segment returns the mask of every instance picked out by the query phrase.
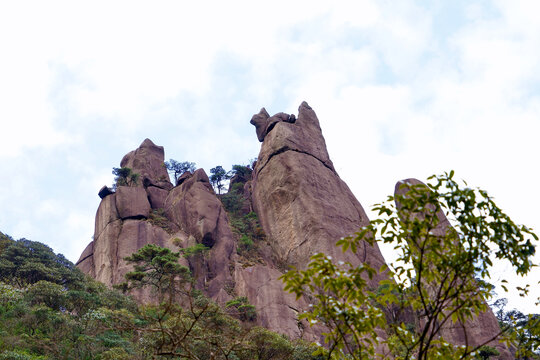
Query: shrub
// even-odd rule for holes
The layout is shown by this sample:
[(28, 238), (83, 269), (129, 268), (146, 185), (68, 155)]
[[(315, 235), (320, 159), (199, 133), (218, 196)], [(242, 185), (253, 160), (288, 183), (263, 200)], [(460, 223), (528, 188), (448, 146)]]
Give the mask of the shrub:
[(239, 240), (239, 242), (237, 248), (237, 253), (241, 255), (249, 252), (254, 249), (254, 245), (255, 245), (253, 241), (250, 237), (246, 235), (242, 235)]
[(233, 316), (235, 316), (243, 321), (255, 321), (257, 317), (256, 309), (253, 305), (249, 304), (247, 297), (237, 297), (232, 300), (228, 301), (225, 306)]

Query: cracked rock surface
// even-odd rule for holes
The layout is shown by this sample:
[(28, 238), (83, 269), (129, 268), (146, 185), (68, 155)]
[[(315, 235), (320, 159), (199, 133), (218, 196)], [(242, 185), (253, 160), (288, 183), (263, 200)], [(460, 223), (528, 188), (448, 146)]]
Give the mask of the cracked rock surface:
[[(369, 223), (366, 213), (345, 183), (339, 178), (330, 159), (316, 114), (307, 103), (303, 102), (299, 108), (299, 114), (294, 123), (282, 121), (275, 124), (271, 131), (265, 136), (254, 171), (252, 200), (254, 208), (270, 241), (272, 248), (280, 261), (302, 268), (306, 266), (314, 253), (323, 252), (336, 259), (357, 264), (368, 262), (378, 269), (386, 262), (377, 246), (372, 247), (366, 244), (358, 255), (344, 253), (334, 245), (341, 237), (350, 235)], [(379, 279), (373, 279), (373, 284), (377, 283)]]

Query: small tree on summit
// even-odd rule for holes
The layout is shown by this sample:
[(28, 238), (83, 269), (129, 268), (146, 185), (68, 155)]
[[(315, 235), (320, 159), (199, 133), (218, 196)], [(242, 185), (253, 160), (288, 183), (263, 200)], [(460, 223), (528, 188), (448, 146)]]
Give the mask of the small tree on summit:
[(117, 168), (113, 167), (112, 175), (115, 175), (113, 187), (114, 189), (118, 186), (136, 186), (140, 176), (138, 173), (134, 173), (131, 168), (125, 167)]
[(211, 176), (210, 175), (210, 180), (213, 186), (217, 189), (220, 195), (221, 191), (224, 187), (223, 181), (230, 179), (230, 175), (224, 170), (222, 166), (216, 166), (210, 170)]
[(248, 166), (240, 165), (233, 165), (230, 173), (233, 175), (237, 175), (246, 178), (244, 177), (250, 176), (253, 170)]
[(188, 171), (193, 172), (195, 171), (195, 166), (197, 165), (193, 162), (183, 161), (185, 162), (179, 162), (173, 159), (171, 159), (167, 162), (165, 162), (165, 165), (169, 172), (171, 172), (174, 178), (175, 184), (178, 182), (178, 178), (184, 173)]

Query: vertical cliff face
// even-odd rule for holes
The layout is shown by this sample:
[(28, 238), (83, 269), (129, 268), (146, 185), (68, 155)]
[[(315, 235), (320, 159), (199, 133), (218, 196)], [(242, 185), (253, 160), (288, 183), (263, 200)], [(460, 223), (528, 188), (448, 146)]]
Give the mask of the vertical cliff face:
[[(377, 246), (372, 247), (366, 244), (357, 255), (350, 253), (343, 254), (340, 248), (335, 246), (336, 241), (342, 237), (350, 235), (369, 223), (366, 213), (348, 187), (337, 174), (329, 157), (316, 114), (308, 104), (304, 102), (300, 105), (298, 117), (290, 116), (282, 113), (269, 117), (264, 109), (252, 118), (252, 123), (256, 126), (259, 140), (263, 141), (260, 153), (254, 170), (253, 189), (253, 205), (270, 240), (272, 248), (280, 261), (299, 267), (305, 267), (314, 253), (323, 252), (337, 259), (357, 264), (368, 262), (378, 269), (386, 262)], [(374, 284), (380, 279), (373, 279)]]
[[(253, 173), (253, 177), (250, 183), (252, 205), (265, 231), (270, 253), (265, 259), (265, 263), (247, 267), (236, 267), (236, 286), (238, 293), (244, 293), (261, 314), (261, 325), (293, 337), (302, 337), (312, 340), (318, 339), (321, 330), (298, 322), (297, 315), (308, 307), (303, 299), (297, 301), (289, 294), (283, 292), (283, 284), (278, 278), (289, 264), (304, 269), (313, 253), (324, 252), (337, 260), (348, 261), (355, 266), (367, 261), (377, 268), (384, 264), (384, 260), (378, 248), (363, 244), (364, 248), (356, 255), (343, 252), (334, 244), (342, 237), (352, 234), (369, 221), (365, 212), (347, 186), (338, 176), (330, 159), (317, 117), (309, 105), (305, 102), (300, 105), (298, 116), (279, 113), (270, 117), (264, 108), (252, 118), (251, 122), (256, 128), (257, 136), (262, 145)], [(372, 283), (376, 287), (379, 279), (373, 278)]]
[[(514, 358), (505, 344), (501, 343), (493, 338), (501, 331), (497, 319), (487, 304), (487, 310), (483, 312), (471, 319), (468, 319), (465, 323), (461, 322), (448, 322), (441, 328), (441, 334), (445, 340), (453, 344), (464, 345), (466, 344), (473, 347), (486, 344), (495, 348), (499, 351), (500, 355), (498, 359), (510, 360)], [(450, 223), (441, 209), (436, 214), (438, 221), (437, 225), (431, 232), (434, 236), (441, 237), (445, 236), (451, 227)], [(412, 186), (425, 186), (425, 184), (416, 179), (405, 179), (397, 183), (395, 187), (395, 195), (401, 195), (406, 194)], [(426, 284), (430, 296), (437, 291), (440, 284), (436, 284), (436, 288), (430, 290), (429, 284)], [(463, 281), (458, 279), (455, 284), (456, 287)], [(423, 216), (421, 211), (416, 216)], [(471, 294), (466, 294), (465, 297), (471, 296)], [(399, 201), (395, 205), (400, 206)], [(415, 244), (410, 244), (410, 246), (415, 246)], [(473, 286), (477, 285), (474, 282)]]

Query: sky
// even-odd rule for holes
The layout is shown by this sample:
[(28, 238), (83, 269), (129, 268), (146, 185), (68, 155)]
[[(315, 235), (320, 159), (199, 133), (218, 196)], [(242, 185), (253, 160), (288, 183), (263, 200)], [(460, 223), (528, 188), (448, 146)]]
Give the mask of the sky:
[[(397, 180), (412, 177), (424, 180), (430, 175), (454, 170), (457, 178), (488, 191), (513, 220), (540, 230), (538, 179), (540, 175), (540, 66), (540, 3), (536, 1), (386, 1), (358, 0), (331, 2), (303, 1), (209, 1), (205, 2), (161, 1), (106, 1), (22, 1), (0, 2), (0, 231), (19, 239), (23, 237), (47, 244), (74, 262), (92, 238), (95, 213), (99, 203), (98, 189), (113, 182), (112, 167), (117, 167), (122, 157), (148, 137), (165, 148), (165, 158), (193, 162), (207, 170), (217, 165), (247, 164), (261, 148), (249, 119), (264, 106), (271, 114), (283, 111), (296, 114), (301, 101), (307, 101), (318, 115), (330, 155), (337, 170), (367, 211), (392, 193)], [(540, 313), (534, 301), (540, 294), (537, 284), (528, 300), (519, 299), (514, 292), (503, 295), (522, 311)], [(540, 281), (539, 268), (525, 279), (511, 278), (513, 286)], [(512, 269), (501, 262), (491, 281), (497, 282)], [(382, 249), (387, 259), (393, 259), (391, 248)]]

